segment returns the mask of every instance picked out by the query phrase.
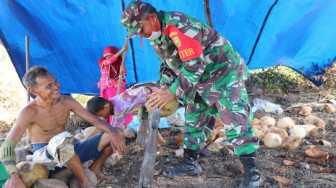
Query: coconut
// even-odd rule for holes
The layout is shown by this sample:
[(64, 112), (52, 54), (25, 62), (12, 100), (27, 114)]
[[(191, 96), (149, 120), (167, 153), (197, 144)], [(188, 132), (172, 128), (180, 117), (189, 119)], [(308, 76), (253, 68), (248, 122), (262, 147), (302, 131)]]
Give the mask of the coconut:
[(323, 138), (326, 134), (326, 130), (321, 128), (313, 128), (310, 132), (310, 136), (314, 138), (315, 139), (319, 138)]
[(287, 149), (295, 149), (299, 147), (301, 140), (301, 138), (297, 136), (293, 135), (291, 135), (289, 136), (283, 140), (283, 142), (281, 146), (282, 148)]
[(315, 119), (313, 125), (317, 126), (316, 127), (324, 129), (326, 125), (324, 121), (320, 119)]
[(33, 186), (34, 183), (38, 180), (43, 179), (47, 179), (49, 174), (49, 172), (45, 166), (44, 165), (26, 161), (25, 161), (18, 163), (16, 166), (18, 170), (18, 174), (19, 176), (22, 180), (25, 185), (25, 186), (29, 188)]
[(306, 116), (311, 114), (312, 110), (312, 108), (308, 106), (303, 106), (299, 112), (300, 115), (302, 115)]
[(336, 110), (334, 105), (332, 104), (325, 104), (324, 107), (324, 111), (328, 113), (334, 113)]
[(283, 129), (291, 128), (297, 123), (291, 118), (289, 117), (285, 117), (280, 119), (279, 120), (277, 124), (277, 127)]
[(307, 135), (309, 135), (311, 130), (317, 127), (315, 125), (307, 124), (305, 125), (301, 125), (301, 127), (305, 129)]
[[(160, 111), (160, 116), (162, 117), (166, 117), (174, 113), (175, 113), (178, 108), (179, 104), (175, 98), (174, 100), (173, 100), (165, 105)], [(146, 103), (146, 108), (149, 113), (152, 114), (153, 108)]]
[(304, 119), (305, 124), (311, 124), (316, 126), (320, 128), (323, 128), (324, 130), (325, 126), (325, 122), (317, 117), (312, 115), (308, 116)]
[(288, 138), (288, 134), (286, 130), (275, 127), (272, 127), (270, 128), (271, 132), (278, 134), (279, 134), (283, 141), (287, 136)]
[(291, 134), (289, 135), (299, 136), (300, 138), (304, 138), (306, 136), (306, 132), (304, 128), (300, 126), (292, 126), (294, 127), (290, 128), (288, 132)]
[(256, 136), (261, 140), (264, 138), (265, 134), (261, 129), (254, 129), (255, 133)]
[(262, 122), (260, 119), (256, 118), (255, 118), (251, 121), (251, 125), (260, 125)]
[(265, 136), (263, 140), (265, 145), (268, 147), (273, 148), (281, 146), (282, 142), (282, 140), (279, 134), (274, 133), (270, 132), (268, 132)]
[(276, 123), (276, 121), (273, 117), (269, 116), (264, 116), (260, 119), (261, 121), (261, 125), (262, 125), (270, 127), (275, 125)]

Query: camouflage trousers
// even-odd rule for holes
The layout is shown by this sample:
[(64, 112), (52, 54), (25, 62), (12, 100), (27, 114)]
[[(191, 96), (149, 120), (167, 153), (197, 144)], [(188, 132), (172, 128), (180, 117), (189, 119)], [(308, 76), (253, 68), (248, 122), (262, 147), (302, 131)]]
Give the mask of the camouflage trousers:
[(251, 154), (259, 148), (259, 140), (257, 136), (255, 136), (253, 128), (250, 121), (253, 115), (250, 106), (248, 102), (246, 89), (241, 89), (242, 98), (234, 103), (226, 98), (221, 99), (212, 106), (208, 107), (201, 97), (197, 93), (194, 99), (187, 102), (186, 111), (186, 117), (185, 128), (183, 132), (183, 139), (184, 143), (183, 147), (187, 149), (196, 150), (202, 149), (206, 146), (205, 143), (211, 134), (215, 124), (216, 119), (220, 117), (224, 123), (226, 135), (229, 142), (233, 145), (235, 153), (238, 155)]

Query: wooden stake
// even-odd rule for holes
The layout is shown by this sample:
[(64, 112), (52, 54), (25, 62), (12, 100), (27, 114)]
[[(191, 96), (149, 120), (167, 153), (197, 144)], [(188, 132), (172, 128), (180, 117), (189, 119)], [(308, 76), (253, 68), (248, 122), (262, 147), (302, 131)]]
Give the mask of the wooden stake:
[(148, 187), (148, 188), (152, 187), (152, 182), (154, 174), (154, 170), (156, 158), (157, 148), (157, 143), (158, 127), (160, 120), (160, 111), (159, 109), (155, 109), (152, 114), (150, 130), (150, 132), (148, 140), (144, 157), (140, 174), (139, 182), (137, 188)]

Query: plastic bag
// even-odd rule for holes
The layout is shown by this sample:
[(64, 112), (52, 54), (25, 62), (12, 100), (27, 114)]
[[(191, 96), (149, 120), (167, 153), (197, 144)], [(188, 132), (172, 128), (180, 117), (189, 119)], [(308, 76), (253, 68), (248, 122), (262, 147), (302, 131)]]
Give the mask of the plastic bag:
[(280, 105), (272, 103), (268, 101), (256, 98), (253, 101), (254, 106), (252, 108), (252, 112), (254, 112), (258, 110), (265, 112), (277, 114), (281, 114), (283, 111), (283, 110)]
[(152, 89), (155, 89), (153, 88), (145, 87), (141, 87), (134, 89), (127, 90), (124, 92), (111, 98), (110, 100), (112, 100), (114, 105), (114, 120), (112, 126), (119, 126), (123, 124), (126, 118), (129, 114), (138, 110), (143, 106), (144, 106), (147, 100), (146, 98), (152, 93)]

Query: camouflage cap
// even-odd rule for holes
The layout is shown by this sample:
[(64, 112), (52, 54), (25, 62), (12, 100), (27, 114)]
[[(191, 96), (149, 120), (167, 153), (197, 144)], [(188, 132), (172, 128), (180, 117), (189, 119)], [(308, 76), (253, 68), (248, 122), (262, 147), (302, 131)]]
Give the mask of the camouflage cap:
[(121, 24), (127, 28), (129, 37), (133, 37), (137, 35), (141, 32), (142, 26), (142, 17), (145, 12), (150, 8), (153, 8), (155, 11), (155, 9), (151, 4), (138, 0), (134, 0), (136, 1), (132, 1), (126, 8), (122, 14), (121, 20)]

